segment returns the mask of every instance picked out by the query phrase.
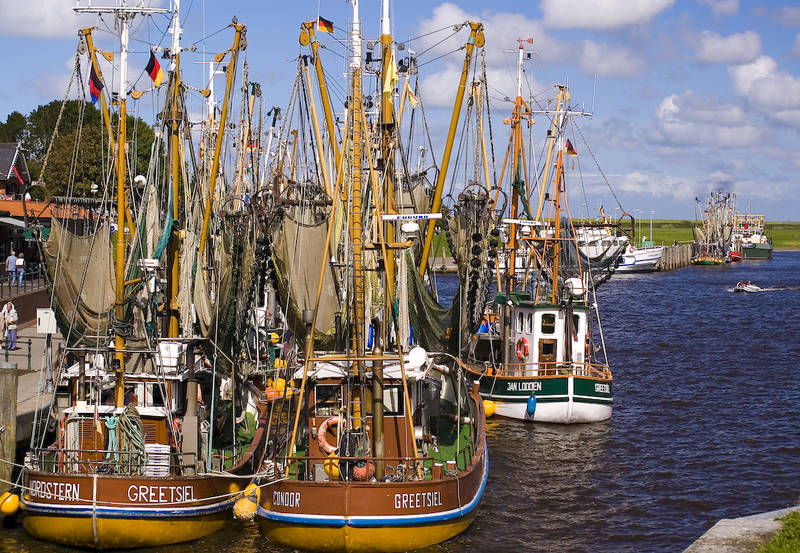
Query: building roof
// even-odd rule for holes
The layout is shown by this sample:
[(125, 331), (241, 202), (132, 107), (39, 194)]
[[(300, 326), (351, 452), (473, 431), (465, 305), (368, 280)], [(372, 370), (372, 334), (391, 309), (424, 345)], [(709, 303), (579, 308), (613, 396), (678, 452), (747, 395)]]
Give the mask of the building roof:
[(0, 143), (0, 180), (6, 181), (14, 178), (12, 167), (15, 162), (18, 171), (25, 184), (30, 183), (31, 179), (29, 173), (23, 150), (22, 149), (20, 143)]

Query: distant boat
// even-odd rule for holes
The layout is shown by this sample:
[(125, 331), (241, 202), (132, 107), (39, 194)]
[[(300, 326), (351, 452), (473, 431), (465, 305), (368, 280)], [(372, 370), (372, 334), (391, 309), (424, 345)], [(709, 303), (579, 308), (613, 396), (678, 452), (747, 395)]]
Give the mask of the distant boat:
[(745, 282), (739, 281), (734, 289), (734, 292), (743, 292), (752, 293), (762, 291), (762, 289), (758, 286), (753, 284), (749, 281)]
[(691, 263), (695, 265), (721, 265), (726, 263), (726, 259), (718, 256), (710, 255), (706, 253), (696, 256), (691, 259)]
[(657, 270), (657, 265), (663, 255), (665, 248), (664, 246), (656, 246), (641, 248), (637, 248), (631, 244), (621, 258), (620, 265), (617, 267), (616, 272), (624, 273), (631, 272), (647, 272)]
[(741, 214), (737, 213), (733, 230), (733, 237), (734, 243), (739, 244), (743, 259), (771, 259), (773, 247), (771, 240), (764, 234), (765, 222), (765, 215)]

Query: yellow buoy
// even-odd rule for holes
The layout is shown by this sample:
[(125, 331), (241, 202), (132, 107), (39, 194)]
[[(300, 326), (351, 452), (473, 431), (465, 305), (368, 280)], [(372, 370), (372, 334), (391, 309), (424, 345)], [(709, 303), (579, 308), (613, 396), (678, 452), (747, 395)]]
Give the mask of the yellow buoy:
[(260, 489), (256, 484), (252, 483), (245, 488), (242, 496), (234, 503), (234, 514), (237, 519), (248, 521), (253, 520), (256, 514), (260, 500)]
[(282, 394), (286, 384), (285, 380), (282, 378), (276, 378), (274, 382), (274, 387), (276, 391), (277, 392)]
[(16, 514), (19, 509), (20, 500), (19, 495), (9, 492), (5, 492), (0, 498), (0, 512), (5, 515), (10, 516)]
[(488, 418), (492, 417), (495, 413), (496, 407), (495, 402), (490, 400), (483, 400), (483, 404), (485, 412), (486, 417)]
[(338, 480), (340, 476), (339, 467), (339, 460), (335, 451), (334, 451), (329, 454), (329, 458), (324, 461), (324, 469), (327, 475), (333, 480)]

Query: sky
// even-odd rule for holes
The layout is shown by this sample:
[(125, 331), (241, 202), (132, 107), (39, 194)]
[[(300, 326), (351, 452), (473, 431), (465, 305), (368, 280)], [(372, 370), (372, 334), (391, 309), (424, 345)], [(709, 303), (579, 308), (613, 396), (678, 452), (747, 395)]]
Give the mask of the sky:
[[(769, 220), (800, 220), (800, 5), (788, 1), (690, 0), (512, 0), (396, 1), (391, 2), (392, 35), (419, 54), (421, 91), (436, 146), (440, 149), (447, 126), (464, 51), (454, 51), (466, 40), (468, 29), (454, 33), (451, 27), (469, 20), (483, 22), (486, 36), (485, 55), (497, 149), (504, 149), (508, 129), (501, 124), (516, 93), (516, 38), (533, 38), (531, 61), (526, 62), (523, 95), (535, 108), (545, 106), (555, 95), (554, 83), (569, 84), (573, 106), (593, 113), (577, 122), (580, 132), (570, 136), (580, 155), (569, 169), (582, 194), (572, 207), (595, 216), (601, 203), (609, 213), (621, 213), (616, 204), (636, 217), (691, 219), (697, 215), (696, 198), (702, 200), (712, 191), (734, 191), (739, 210), (765, 214)], [(261, 83), (266, 105), (286, 106), (295, 76), (297, 56), (308, 52), (297, 43), (300, 22), (322, 16), (336, 24), (336, 34), (323, 37), (325, 64), (331, 74), (342, 76), (344, 47), (335, 38), (344, 38), (352, 11), (346, 0), (242, 1), (182, 0), (183, 45), (195, 44), (197, 51), (183, 58), (184, 79), (201, 89), (207, 86), (207, 69), (199, 61), (230, 46), (234, 33), (226, 26), (234, 16), (248, 27), (246, 55), (250, 80)], [(72, 0), (0, 0), (0, 51), (4, 52), (4, 78), (0, 93), (0, 121), (14, 110), (26, 114), (39, 105), (64, 96), (74, 64), (78, 27), (98, 23), (93, 16), (75, 16)], [(149, 84), (142, 70), (147, 62), (149, 45), (169, 45), (167, 16), (158, 14), (133, 20), (129, 80), (142, 90)], [(360, 0), (365, 41), (379, 37), (379, 0)], [(100, 47), (114, 52), (113, 20), (105, 17), (95, 34)], [(151, 121), (159, 103), (153, 93), (138, 101), (132, 110)], [(535, 118), (533, 142), (542, 142), (550, 123), (542, 116)], [(202, 100), (196, 93), (190, 104), (191, 112), (201, 114)], [(144, 5), (169, 7), (169, 3), (145, 0)]]

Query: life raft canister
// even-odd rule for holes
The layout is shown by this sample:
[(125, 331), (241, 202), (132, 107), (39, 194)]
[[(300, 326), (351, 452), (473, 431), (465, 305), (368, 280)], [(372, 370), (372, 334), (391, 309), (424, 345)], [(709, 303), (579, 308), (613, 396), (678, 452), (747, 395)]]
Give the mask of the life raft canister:
[(516, 344), (516, 354), (520, 362), (528, 358), (529, 352), (529, 344), (527, 338), (521, 337)]

